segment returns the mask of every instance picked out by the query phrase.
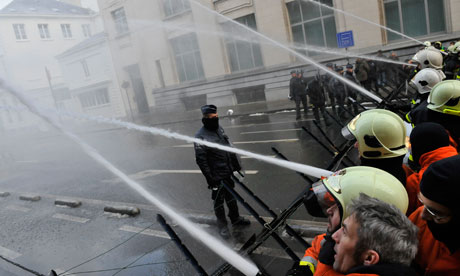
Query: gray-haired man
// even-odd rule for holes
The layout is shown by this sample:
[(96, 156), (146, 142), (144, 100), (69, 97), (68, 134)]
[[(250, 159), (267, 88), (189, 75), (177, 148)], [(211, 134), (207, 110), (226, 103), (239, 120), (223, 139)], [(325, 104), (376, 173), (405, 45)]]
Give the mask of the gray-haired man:
[(341, 228), (331, 236), (337, 242), (334, 248), (335, 254), (333, 267), (336, 272), (347, 274), (384, 275), (390, 275), (394, 276), (403, 275), (417, 275), (409, 266), (415, 257), (418, 243), (417, 238), (417, 227), (398, 209), (394, 206), (361, 193), (359, 198), (355, 199), (348, 207), (349, 216), (344, 221)]

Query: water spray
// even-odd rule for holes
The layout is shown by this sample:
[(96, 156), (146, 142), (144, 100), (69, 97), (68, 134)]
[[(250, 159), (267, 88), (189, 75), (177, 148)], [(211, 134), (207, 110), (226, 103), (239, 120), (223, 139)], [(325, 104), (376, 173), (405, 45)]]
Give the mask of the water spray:
[(361, 93), (372, 99), (378, 103), (381, 103), (383, 100), (379, 97), (355, 83), (345, 78), (330, 70), (326, 67), (310, 58), (303, 55), (290, 48), (290, 47), (279, 42), (250, 28), (249, 27), (227, 17), (209, 8), (200, 3), (195, 0), (190, 0), (190, 2), (194, 4), (208, 12), (226, 20), (260, 37), (276, 46), (284, 49), (295, 56), (313, 65), (329, 74), (333, 77), (338, 78), (342, 82), (355, 89)]
[(313, 3), (320, 6), (327, 8), (332, 10), (349, 16), (359, 20), (379, 27), (384, 29), (388, 31), (416, 42), (423, 45), (424, 44), (423, 42), (399, 32), (387, 27), (374, 22), (358, 16), (348, 12), (335, 8), (319, 2), (320, 1), (308, 0), (301, 0), (301, 1)]
[(156, 206), (173, 220), (177, 222), (183, 229), (196, 239), (200, 241), (210, 249), (237, 269), (246, 275), (257, 275), (260, 273), (258, 268), (252, 263), (245, 259), (213, 236), (202, 230), (192, 222), (180, 215), (170, 207), (162, 202), (150, 193), (138, 183), (134, 181), (99, 154), (96, 150), (72, 133), (64, 129), (55, 118), (47, 114), (33, 104), (22, 94), (8, 86), (0, 79), (0, 88), (4, 89), (19, 100), (23, 104), (32, 112), (50, 124), (80, 146), (86, 154), (87, 154), (100, 164), (124, 181), (130, 187), (136, 191), (150, 202)]
[(380, 61), (385, 63), (389, 63), (403, 65), (412, 67), (416, 67), (418, 65), (409, 63), (393, 60), (388, 59), (370, 55), (361, 55), (350, 52), (335, 51), (334, 49), (330, 48), (324, 48), (316, 47), (309, 45), (305, 45), (299, 46), (293, 45), (295, 46), (290, 47), (297, 50), (303, 50), (330, 54), (335, 55), (347, 57), (360, 58), (371, 60)]

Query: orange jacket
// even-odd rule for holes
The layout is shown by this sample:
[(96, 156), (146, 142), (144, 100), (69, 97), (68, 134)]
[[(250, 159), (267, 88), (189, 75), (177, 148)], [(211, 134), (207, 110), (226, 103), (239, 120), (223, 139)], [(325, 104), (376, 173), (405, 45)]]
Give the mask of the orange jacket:
[[(408, 209), (406, 214), (409, 215), (414, 212), (417, 208), (421, 206), (417, 196), (420, 191), (419, 185), (422, 178), (423, 174), (428, 167), (433, 163), (442, 159), (457, 155), (458, 153), (454, 147), (450, 146), (445, 146), (447, 147), (442, 147), (424, 154), (420, 157), (419, 162), (422, 168), (417, 172), (412, 172), (412, 174), (408, 175), (406, 182), (406, 188), (409, 198), (409, 204)], [(408, 171), (406, 168), (406, 174)]]
[(326, 234), (320, 234), (322, 235), (317, 235), (313, 240), (310, 247), (306, 250), (303, 258), (301, 259), (300, 264), (301, 266), (306, 265), (310, 267), (312, 266), (313, 267), (313, 271), (316, 271), (316, 268), (319, 261), (318, 259), (319, 257), (319, 253), (322, 245), (325, 241), (324, 238)]
[(460, 250), (457, 250), (455, 253), (451, 254), (448, 248), (441, 242), (435, 239), (428, 227), (427, 222), (420, 217), (424, 207), (419, 207), (415, 212), (411, 214), (409, 218), (419, 229), (418, 237), (419, 241), (418, 253), (414, 261), (425, 271), (425, 276), (456, 276), (460, 275)]

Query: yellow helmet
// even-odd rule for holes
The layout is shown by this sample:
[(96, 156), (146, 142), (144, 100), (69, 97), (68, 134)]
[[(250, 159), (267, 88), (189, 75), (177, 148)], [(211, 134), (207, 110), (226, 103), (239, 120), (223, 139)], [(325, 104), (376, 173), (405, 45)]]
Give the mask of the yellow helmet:
[(376, 168), (364, 166), (356, 166), (343, 169), (326, 178), (322, 179), (319, 183), (314, 185), (313, 189), (316, 195), (320, 205), (331, 205), (330, 200), (331, 194), (336, 203), (340, 203), (342, 212), (342, 222), (349, 215), (346, 210), (348, 204), (362, 193), (393, 205), (398, 208), (401, 212), (406, 213), (409, 204), (408, 195), (404, 186), (397, 178), (387, 172)]
[(395, 157), (405, 155), (407, 152), (406, 143), (406, 128), (402, 119), (397, 115), (390, 111), (382, 109), (375, 109), (365, 111), (359, 114), (346, 125), (342, 130), (342, 134), (345, 138), (350, 139), (356, 138), (358, 142), (358, 149), (361, 157), (369, 159), (378, 159)]
[(451, 115), (460, 116), (460, 82), (456, 80), (447, 80), (439, 83), (434, 86), (428, 98), (428, 108), (434, 111)]

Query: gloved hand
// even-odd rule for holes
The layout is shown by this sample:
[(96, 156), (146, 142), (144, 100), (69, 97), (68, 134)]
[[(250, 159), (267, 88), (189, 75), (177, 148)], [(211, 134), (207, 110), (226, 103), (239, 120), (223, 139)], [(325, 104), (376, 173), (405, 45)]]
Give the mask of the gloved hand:
[(288, 99), (292, 101), (293, 99), (294, 98), (290, 95), (288, 95)]
[(336, 253), (334, 250), (335, 242), (332, 238), (332, 234), (327, 234), (324, 239), (325, 239), (325, 243), (323, 244), (319, 253), (318, 259), (321, 263), (332, 266), (334, 262), (334, 256)]
[(296, 262), (291, 269), (290, 269), (286, 272), (286, 276), (313, 276), (313, 274), (309, 267), (307, 266), (300, 266), (298, 262)]

